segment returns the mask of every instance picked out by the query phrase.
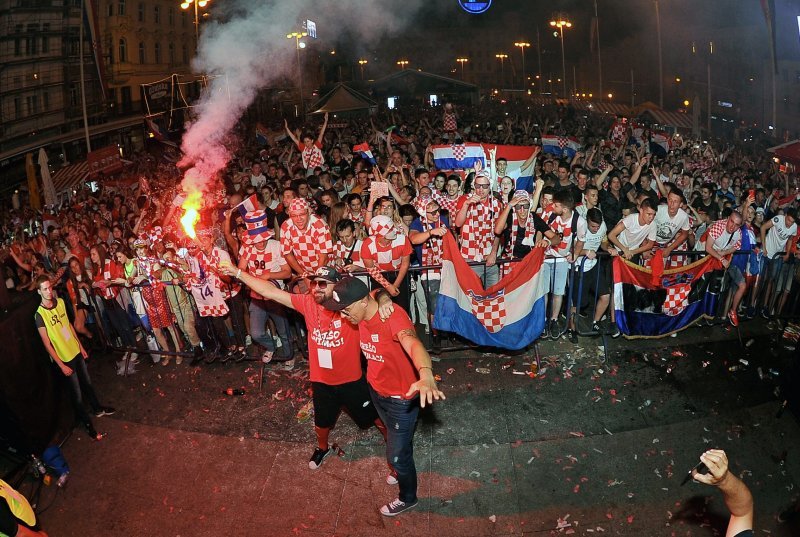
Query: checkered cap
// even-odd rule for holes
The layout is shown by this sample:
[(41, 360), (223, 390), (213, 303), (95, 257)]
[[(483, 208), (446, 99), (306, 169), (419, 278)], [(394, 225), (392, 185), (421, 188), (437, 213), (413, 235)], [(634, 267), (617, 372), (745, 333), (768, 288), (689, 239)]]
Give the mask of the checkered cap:
[(427, 195), (422, 195), (417, 197), (412, 201), (412, 205), (420, 216), (424, 218), (427, 216), (426, 213), (427, 207), (431, 204), (429, 203), (435, 202), (431, 196)]
[(394, 222), (388, 217), (384, 215), (379, 215), (372, 218), (370, 222), (370, 234), (374, 236), (386, 236), (394, 230)]
[(299, 198), (294, 198), (290, 203), (289, 208), (289, 212), (292, 213), (297, 212), (308, 211), (309, 208), (308, 203), (305, 199)]

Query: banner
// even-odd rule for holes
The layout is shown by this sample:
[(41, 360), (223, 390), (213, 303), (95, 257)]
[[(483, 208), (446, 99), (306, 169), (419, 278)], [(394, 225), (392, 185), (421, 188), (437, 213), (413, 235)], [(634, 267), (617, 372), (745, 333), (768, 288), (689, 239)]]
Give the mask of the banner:
[[(533, 176), (534, 167), (531, 165), (525, 171), (520, 168), (532, 154), (535, 146), (499, 145), (483, 145), (488, 163), (489, 149), (496, 148), (495, 159), (505, 158), (507, 162), (506, 175), (510, 176), (515, 178), (515, 189), (520, 190), (533, 191), (533, 185), (534, 181)], [(503, 178), (498, 177), (498, 182)]]
[(576, 153), (582, 149), (582, 148), (578, 140), (574, 137), (568, 136), (544, 135), (541, 140), (542, 144), (543, 152), (555, 155), (560, 158), (565, 157), (570, 159), (574, 157)]
[(486, 158), (483, 147), (477, 143), (467, 143), (465, 144), (443, 145), (436, 145), (432, 146), (434, 164), (437, 170), (449, 170), (472, 169), (477, 161), (480, 161), (484, 168), (486, 168)]
[(522, 349), (537, 339), (543, 331), (545, 320), (547, 287), (542, 276), (544, 252), (543, 248), (535, 248), (520, 262), (513, 264), (513, 269), (495, 285), (485, 291), (479, 278), (463, 258), (452, 234), (448, 233), (443, 238), (441, 281), (433, 323), (434, 329), (456, 333), (479, 345), (515, 350)]
[(722, 273), (720, 262), (712, 257), (707, 256), (689, 265), (674, 269), (664, 270), (662, 276), (654, 275), (651, 269), (642, 267), (616, 256), (613, 263), (614, 303), (617, 327), (626, 338), (654, 338), (666, 336), (684, 329), (705, 316), (714, 316), (717, 307)]
[(87, 161), (89, 168), (90, 175), (94, 176), (97, 174), (109, 175), (117, 172), (123, 170), (123, 164), (118, 146), (113, 145), (89, 152), (87, 156)]

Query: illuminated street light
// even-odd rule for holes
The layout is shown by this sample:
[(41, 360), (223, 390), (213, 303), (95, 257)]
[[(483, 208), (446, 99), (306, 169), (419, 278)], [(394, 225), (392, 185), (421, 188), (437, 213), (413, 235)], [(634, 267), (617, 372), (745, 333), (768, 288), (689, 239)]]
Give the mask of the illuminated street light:
[(364, 79), (364, 66), (368, 63), (367, 59), (362, 58), (358, 60), (358, 63), (360, 67), (362, 82)]
[(527, 42), (514, 42), (514, 46), (520, 48), (522, 56), (522, 70), (523, 88), (525, 85), (526, 76), (525, 63), (525, 48), (531, 46), (531, 44)]
[(402, 70), (406, 69), (406, 66), (410, 63), (408, 62), (410, 61), (402, 59), (404, 60), (398, 60), (396, 63), (401, 69)]
[(303, 83), (302, 68), (300, 58), (300, 49), (305, 47), (305, 43), (300, 41), (300, 39), (309, 35), (304, 31), (299, 32), (295, 31), (286, 35), (287, 39), (295, 39), (296, 47), (296, 54), (298, 73), (298, 88), (301, 112), (304, 116), (305, 111), (304, 108), (304, 102), (302, 93), (303, 91)]
[(460, 57), (455, 60), (462, 65), (461, 66), (462, 81), (465, 79), (464, 74), (464, 64), (468, 62), (469, 60), (468, 58), (464, 57)]
[(504, 75), (504, 60), (508, 58), (508, 55), (504, 53), (499, 53), (494, 56), (501, 61), (501, 84), (505, 84)]
[(194, 20), (196, 39), (196, 50), (199, 42), (199, 9), (207, 6), (210, 0), (184, 0), (180, 5), (181, 9), (185, 10), (189, 9), (193, 4), (194, 8)]
[(566, 19), (563, 15), (559, 15), (550, 21), (550, 26), (558, 29), (558, 34), (559, 32), (561, 42), (562, 64), (563, 95), (567, 96), (566, 83), (566, 70), (565, 63), (564, 40), (564, 28), (572, 28), (572, 23)]

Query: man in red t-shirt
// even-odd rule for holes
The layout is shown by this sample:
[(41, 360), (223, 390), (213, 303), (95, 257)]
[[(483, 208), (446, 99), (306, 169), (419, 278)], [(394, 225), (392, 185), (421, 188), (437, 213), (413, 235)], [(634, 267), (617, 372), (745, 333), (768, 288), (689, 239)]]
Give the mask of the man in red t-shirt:
[(322, 304), (328, 309), (341, 312), (342, 317), (358, 326), (361, 349), (367, 360), (367, 378), (373, 402), (384, 423), (389, 424), (386, 452), (387, 461), (395, 470), (399, 487), (399, 497), (379, 509), (383, 516), (395, 516), (417, 505), (417, 476), (413, 455), (413, 436), (420, 407), (446, 397), (437, 387), (432, 370), (430, 356), (418, 337), (407, 313), (402, 308), (395, 308), (387, 320), (382, 320), (379, 314), (379, 303), (370, 295), (366, 283), (356, 278), (345, 278), (334, 286), (330, 299)]
[[(305, 320), (307, 330), (310, 373), (314, 411), (315, 428), (318, 444), (309, 461), (309, 468), (316, 470), (333, 451), (329, 445), (329, 435), (336, 422), (343, 406), (358, 426), (365, 429), (375, 424), (386, 441), (386, 428), (371, 401), (367, 385), (361, 366), (357, 328), (342, 318), (339, 313), (327, 310), (320, 304), (331, 297), (333, 285), (342, 278), (334, 268), (326, 266), (319, 268), (310, 280), (312, 290), (310, 294), (292, 294), (280, 289), (269, 281), (263, 280), (230, 265), (219, 267), (228, 275), (238, 278), (257, 294), (301, 313)], [(387, 317), (392, 307), (390, 299), (382, 292), (381, 302), (386, 309), (382, 314)], [(387, 483), (396, 484), (394, 476), (388, 475)]]

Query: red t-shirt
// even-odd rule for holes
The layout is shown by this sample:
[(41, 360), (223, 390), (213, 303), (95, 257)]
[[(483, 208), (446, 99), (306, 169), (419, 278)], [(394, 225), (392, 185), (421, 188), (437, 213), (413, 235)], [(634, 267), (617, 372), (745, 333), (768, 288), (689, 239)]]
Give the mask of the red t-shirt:
[(406, 329), (415, 330), (408, 315), (403, 309), (396, 307), (391, 316), (384, 322), (377, 313), (369, 320), (365, 320), (359, 324), (360, 345), (362, 351), (367, 359), (367, 380), (374, 390), (383, 396), (400, 396), (404, 398), (411, 385), (419, 379), (414, 365), (397, 338), (399, 332)]
[(331, 312), (315, 302), (313, 296), (307, 294), (303, 295), (291, 295), (292, 305), (304, 317), (308, 333), (308, 342), (310, 373), (310, 381), (332, 385), (339, 385), (358, 380), (362, 375), (358, 336), (358, 329), (349, 322), (341, 318), (340, 312)]

